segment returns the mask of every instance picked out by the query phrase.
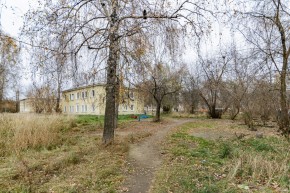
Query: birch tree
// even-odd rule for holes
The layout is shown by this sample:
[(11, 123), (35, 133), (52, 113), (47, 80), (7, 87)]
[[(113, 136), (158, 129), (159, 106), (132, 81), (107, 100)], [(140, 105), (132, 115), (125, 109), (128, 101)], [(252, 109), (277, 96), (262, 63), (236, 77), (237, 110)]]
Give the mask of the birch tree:
[[(126, 56), (125, 47), (128, 38), (140, 34), (145, 34), (148, 27), (153, 26), (157, 27), (162, 26), (166, 26), (172, 22), (176, 22), (181, 26), (190, 25), (195, 34), (203, 33), (196, 27), (205, 22), (202, 13), (205, 9), (205, 4), (195, 0), (187, 0), (175, 2), (168, 0), (157, 1), (141, 0), (65, 0), (47, 1), (42, 5), (43, 9), (29, 12), (26, 17), (27, 19), (25, 31), (31, 36), (36, 37), (43, 36), (49, 33), (58, 36), (57, 30), (49, 27), (56, 23), (61, 24), (62, 28), (67, 34), (67, 39), (64, 48), (70, 48), (66, 53), (75, 58), (75, 67), (78, 68), (81, 62), (77, 63), (79, 60), (79, 54), (85, 50), (95, 54), (95, 60), (91, 60), (106, 66), (106, 99), (105, 120), (103, 138), (103, 143), (107, 145), (113, 142), (114, 136), (114, 130), (117, 126), (118, 90), (119, 81), (118, 66), (123, 57)], [(58, 50), (46, 48), (53, 52)]]
[(15, 41), (10, 37), (1, 31), (0, 32), (0, 112), (2, 109), (1, 105), (7, 90), (10, 86), (11, 89), (15, 84), (17, 81), (18, 74), (16, 73), (18, 72), (17, 65), (19, 54), (19, 48)]

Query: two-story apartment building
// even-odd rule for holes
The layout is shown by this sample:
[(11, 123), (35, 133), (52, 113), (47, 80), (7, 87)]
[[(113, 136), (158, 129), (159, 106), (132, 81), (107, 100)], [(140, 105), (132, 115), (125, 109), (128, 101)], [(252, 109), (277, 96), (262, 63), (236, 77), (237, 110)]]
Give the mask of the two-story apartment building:
[[(97, 85), (92, 85), (81, 87), (66, 90), (62, 92), (62, 101), (61, 99), (62, 112), (65, 114), (86, 114), (105, 115), (105, 95), (106, 97), (105, 88), (106, 88), (104, 84), (99, 84)], [(119, 114), (140, 114), (144, 113), (144, 99), (136, 90), (132, 89), (124, 92), (121, 92), (120, 96), (119, 105)]]

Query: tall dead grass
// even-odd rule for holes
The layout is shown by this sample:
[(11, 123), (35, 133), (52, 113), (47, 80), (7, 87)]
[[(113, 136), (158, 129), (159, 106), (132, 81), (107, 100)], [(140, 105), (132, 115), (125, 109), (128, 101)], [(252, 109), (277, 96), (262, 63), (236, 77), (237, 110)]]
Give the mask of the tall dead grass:
[(49, 148), (60, 143), (61, 139), (61, 131), (71, 127), (74, 121), (74, 117), (57, 115), (47, 115), (25, 114), (0, 114), (0, 156), (14, 152), (19, 152), (19, 151), (31, 148)]
[(253, 181), (259, 182), (268, 186), (272, 183), (276, 181), (280, 181), (283, 177), (287, 177), (289, 174), (289, 169), (290, 158), (288, 153), (286, 152), (287, 155), (281, 157), (279, 160), (274, 156), (271, 158), (267, 158), (263, 155), (255, 154), (247, 152), (241, 152), (239, 156), (235, 157), (231, 162), (231, 163), (226, 166), (226, 168), (229, 172), (228, 179), (232, 182), (235, 178), (239, 179), (240, 178), (249, 179)]

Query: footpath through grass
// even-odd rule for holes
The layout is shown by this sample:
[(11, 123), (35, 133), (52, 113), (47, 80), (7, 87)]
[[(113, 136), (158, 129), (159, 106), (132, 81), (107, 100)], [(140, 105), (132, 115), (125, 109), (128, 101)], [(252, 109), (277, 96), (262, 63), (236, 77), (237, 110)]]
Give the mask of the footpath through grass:
[(207, 140), (202, 138), (194, 137), (191, 133), (196, 128), (209, 128), (207, 132), (211, 132), (211, 128), (215, 127), (214, 122), (202, 121), (204, 122), (185, 124), (168, 138), (164, 145), (165, 159), (162, 167), (157, 173), (156, 179), (153, 186), (153, 193), (176, 192), (191, 193), (220, 193), (251, 192), (290, 192), (290, 155), (289, 142), (280, 137), (260, 138), (252, 138), (241, 140), (234, 139), (222, 140)]

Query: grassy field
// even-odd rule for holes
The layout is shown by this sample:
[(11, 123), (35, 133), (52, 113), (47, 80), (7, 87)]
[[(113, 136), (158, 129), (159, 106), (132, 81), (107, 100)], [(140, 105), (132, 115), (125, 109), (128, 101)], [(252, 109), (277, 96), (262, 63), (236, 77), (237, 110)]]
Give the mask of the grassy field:
[[(104, 116), (90, 115), (78, 115), (76, 118), (76, 123), (81, 126), (90, 125), (94, 124), (94, 127), (96, 124), (98, 129), (103, 129), (104, 123)], [(118, 118), (118, 125), (119, 127), (123, 127), (128, 122), (132, 122), (130, 121), (138, 120), (133, 116), (138, 117), (138, 115), (119, 115)], [(150, 118), (153, 116), (149, 116)]]
[[(0, 121), (0, 192), (20, 192), (24, 193), (37, 192), (116, 192), (124, 178), (123, 170), (125, 161), (130, 143), (137, 140), (143, 136), (133, 136), (133, 134), (128, 137), (117, 137), (113, 146), (107, 148), (101, 147), (101, 131), (97, 130), (96, 125), (99, 120), (94, 116), (80, 116), (78, 117), (46, 115), (0, 114)], [(120, 122), (124, 122), (132, 120), (129, 116), (121, 116)]]
[(204, 120), (197, 123), (190, 123), (185, 125), (169, 136), (164, 145), (165, 159), (162, 167), (157, 174), (153, 190), (154, 193), (174, 192), (211, 193), (258, 192), (290, 192), (290, 155), (289, 142), (282, 138), (278, 137), (255, 138), (251, 137), (239, 140), (236, 138), (210, 140), (193, 136), (192, 133), (195, 129), (206, 128), (209, 134), (216, 126), (216, 122)]
[[(131, 168), (126, 164), (130, 144), (139, 142), (150, 136), (164, 124), (144, 122), (137, 122), (129, 115), (119, 117), (119, 122), (122, 127), (117, 131), (124, 131), (124, 135), (116, 135), (115, 143), (111, 146), (105, 148), (101, 144), (103, 117), (93, 116), (68, 116), (20, 114), (0, 114), (0, 193), (9, 192), (13, 193), (52, 192), (103, 192), (118, 192), (126, 176), (126, 172)], [(282, 138), (275, 135), (270, 137), (256, 138), (248, 136), (240, 140), (233, 138), (215, 139), (217, 134), (226, 131), (246, 131), (245, 126), (226, 120), (210, 120), (199, 118), (177, 129), (169, 136), (163, 145), (164, 163), (157, 173), (154, 185), (153, 192), (157, 193), (180, 192), (208, 193), (227, 192), (288, 192), (290, 176), (290, 156), (289, 142)], [(203, 139), (192, 134), (198, 132)]]

